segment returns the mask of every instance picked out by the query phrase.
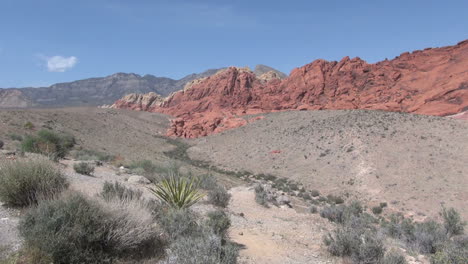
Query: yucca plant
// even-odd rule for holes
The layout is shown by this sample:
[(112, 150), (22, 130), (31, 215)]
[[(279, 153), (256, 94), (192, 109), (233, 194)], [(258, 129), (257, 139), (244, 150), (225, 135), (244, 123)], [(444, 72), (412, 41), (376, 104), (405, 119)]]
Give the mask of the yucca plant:
[(155, 188), (149, 188), (152, 193), (165, 203), (174, 208), (181, 209), (187, 208), (194, 204), (201, 199), (204, 195), (198, 191), (198, 182), (195, 178), (191, 178), (177, 177), (171, 176), (164, 179), (159, 183), (155, 184)]

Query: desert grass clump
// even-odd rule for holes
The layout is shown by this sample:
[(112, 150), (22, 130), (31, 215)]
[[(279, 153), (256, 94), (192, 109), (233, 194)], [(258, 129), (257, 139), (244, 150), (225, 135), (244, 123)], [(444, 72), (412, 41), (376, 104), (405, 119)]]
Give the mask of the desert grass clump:
[(228, 205), (231, 198), (231, 196), (223, 186), (217, 186), (208, 192), (208, 201), (212, 204), (219, 207), (226, 208)]
[(107, 181), (103, 184), (103, 188), (100, 194), (101, 197), (105, 200), (117, 199), (122, 200), (140, 200), (143, 194), (141, 190), (138, 190), (125, 187), (125, 186), (118, 182), (111, 183)]
[(71, 135), (64, 133), (59, 133), (45, 129), (44, 129), (37, 132), (37, 134), (33, 136), (29, 135), (24, 138), (21, 143), (21, 150), (24, 152), (29, 152), (42, 154), (47, 156), (55, 160), (65, 157), (69, 150), (74, 146), (75, 142), (75, 138)]
[(77, 173), (84, 175), (91, 176), (95, 169), (95, 168), (92, 164), (85, 162), (78, 162), (80, 163), (75, 163), (73, 166), (74, 171)]
[(13, 161), (4, 161), (0, 163), (0, 200), (9, 205), (14, 206), (27, 206), (37, 204), (40, 199), (49, 199), (53, 198), (68, 187), (68, 183), (65, 177), (59, 169), (50, 160), (43, 158), (36, 158), (28, 160), (24, 159)]
[(178, 178), (171, 176), (170, 178), (164, 179), (160, 182), (156, 184), (154, 188), (150, 188), (150, 191), (159, 199), (170, 207), (180, 209), (188, 208), (200, 200), (204, 195), (198, 191), (198, 181), (194, 178), (188, 178), (182, 177)]

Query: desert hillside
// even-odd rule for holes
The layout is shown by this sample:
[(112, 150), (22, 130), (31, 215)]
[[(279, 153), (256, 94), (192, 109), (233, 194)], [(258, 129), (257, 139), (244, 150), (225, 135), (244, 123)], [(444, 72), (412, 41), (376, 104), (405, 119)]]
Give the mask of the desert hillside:
[(424, 216), (436, 216), (442, 204), (458, 208), (467, 219), (468, 215), (466, 208), (468, 177), (468, 124), (464, 121), (430, 116), (376, 111), (327, 111), (295, 111), (265, 114), (263, 119), (239, 128), (195, 140), (188, 152), (193, 159), (202, 159), (230, 170), (245, 170), (257, 173), (269, 174), (294, 180), (304, 185), (308, 189), (316, 189), (322, 192), (361, 198), (372, 204), (387, 202), (392, 210), (419, 217)]

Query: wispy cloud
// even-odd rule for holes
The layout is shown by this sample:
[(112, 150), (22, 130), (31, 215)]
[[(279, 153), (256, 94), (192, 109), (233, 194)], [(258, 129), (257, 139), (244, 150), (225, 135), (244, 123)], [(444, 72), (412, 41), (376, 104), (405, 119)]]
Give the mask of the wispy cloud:
[(60, 56), (52, 56), (50, 57), (42, 55), (39, 55), (39, 58), (43, 60), (48, 71), (51, 72), (64, 72), (74, 67), (78, 61), (77, 57), (73, 56), (68, 57)]

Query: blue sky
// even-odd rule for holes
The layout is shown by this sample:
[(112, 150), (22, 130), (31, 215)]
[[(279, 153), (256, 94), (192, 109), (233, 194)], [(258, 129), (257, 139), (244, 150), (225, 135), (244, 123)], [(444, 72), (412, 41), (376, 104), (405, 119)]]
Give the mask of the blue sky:
[(130, 72), (178, 78), (191, 73), (224, 66), (253, 66), (257, 64), (265, 64), (276, 68), (288, 74), (292, 69), (311, 62), (316, 59), (339, 60), (345, 56), (358, 56), (370, 62), (393, 58), (403, 52), (430, 47), (451, 45), (468, 38), (468, 1), (395, 0), (391, 1), (364, 1), (332, 0), (324, 1), (302, 0), (293, 1), (213, 0), (209, 1), (107, 0), (0, 0), (0, 87), (40, 86), (86, 78), (104, 76), (117, 72)]

